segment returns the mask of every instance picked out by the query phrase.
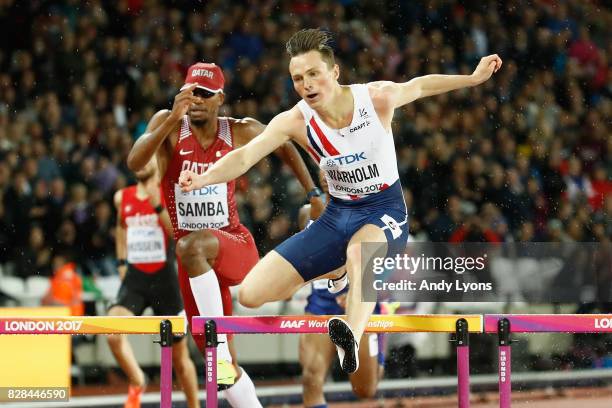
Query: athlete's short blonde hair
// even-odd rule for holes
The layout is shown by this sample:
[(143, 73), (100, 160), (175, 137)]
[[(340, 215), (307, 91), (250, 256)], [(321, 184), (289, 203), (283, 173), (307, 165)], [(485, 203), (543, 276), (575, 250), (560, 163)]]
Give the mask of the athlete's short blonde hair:
[(335, 65), (334, 51), (330, 45), (332, 38), (330, 34), (320, 29), (302, 29), (294, 34), (286, 43), (286, 49), (291, 58), (314, 50), (319, 52), (330, 69)]

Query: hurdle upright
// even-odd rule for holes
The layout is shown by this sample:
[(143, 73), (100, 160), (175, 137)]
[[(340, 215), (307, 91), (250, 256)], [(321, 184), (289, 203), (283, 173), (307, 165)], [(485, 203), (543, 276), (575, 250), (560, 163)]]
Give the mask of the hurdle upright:
[[(191, 327), (193, 334), (206, 335), (205, 363), (206, 401), (206, 408), (218, 408), (217, 394), (216, 357), (217, 334), (289, 334), (310, 333), (327, 334), (327, 322), (332, 316), (298, 315), (287, 316), (238, 316), (216, 317), (193, 317)], [(467, 338), (469, 333), (483, 333), (483, 317), (479, 315), (373, 315), (369, 321), (366, 329), (366, 333), (390, 333), (423, 332), (455, 333), (455, 344), (457, 348), (458, 383), (458, 408), (469, 408), (469, 347)]]
[(184, 335), (186, 331), (186, 319), (180, 316), (62, 316), (60, 317), (0, 317), (0, 335), (71, 335), (94, 334), (160, 334), (160, 340), (155, 342), (161, 345), (160, 394), (160, 408), (171, 408), (172, 402), (172, 341), (173, 335)]
[(484, 333), (498, 333), (499, 339), (499, 375), (498, 379), (500, 398), (500, 408), (511, 408), (511, 333), (612, 333), (612, 315), (597, 314), (494, 314), (484, 316)]

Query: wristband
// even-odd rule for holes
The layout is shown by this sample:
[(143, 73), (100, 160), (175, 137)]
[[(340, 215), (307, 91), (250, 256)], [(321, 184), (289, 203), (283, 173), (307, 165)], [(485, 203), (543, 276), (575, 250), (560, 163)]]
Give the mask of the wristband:
[(161, 204), (154, 207), (154, 211), (158, 214), (161, 214), (163, 212), (164, 208)]
[(316, 187), (315, 187), (307, 193), (307, 197), (308, 201), (315, 197), (319, 197), (322, 195), (322, 191), (320, 188)]
[(128, 263), (126, 259), (117, 259), (116, 261), (116, 265), (117, 267), (126, 266), (128, 265)]

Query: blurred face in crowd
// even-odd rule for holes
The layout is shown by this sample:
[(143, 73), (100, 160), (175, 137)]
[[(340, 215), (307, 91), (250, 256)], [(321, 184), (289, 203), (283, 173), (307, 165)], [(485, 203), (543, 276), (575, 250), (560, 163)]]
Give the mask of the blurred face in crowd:
[(582, 168), (581, 167), (581, 163), (579, 159), (574, 156), (572, 156), (569, 161), (569, 169), (568, 169), (570, 176), (572, 176), (576, 177), (581, 175)]
[(43, 247), (44, 243), (44, 236), (43, 232), (41, 228), (37, 226), (35, 226), (31, 228), (30, 232), (30, 236), (29, 240), (31, 248), (35, 249), (39, 249)]
[(216, 120), (219, 108), (222, 104), (224, 100), (224, 94), (221, 92), (215, 93), (199, 88), (194, 88), (193, 95), (197, 97), (197, 101), (191, 104), (188, 110), (188, 114), (190, 119), (191, 125), (197, 127), (203, 127), (212, 120)]
[(309, 51), (309, 52), (292, 57), (290, 61), (289, 68), (294, 87), (299, 96), (303, 99), (313, 108), (324, 105), (328, 102), (333, 93), (335, 87), (339, 76), (339, 68), (337, 64), (330, 66), (322, 57), (318, 51)]

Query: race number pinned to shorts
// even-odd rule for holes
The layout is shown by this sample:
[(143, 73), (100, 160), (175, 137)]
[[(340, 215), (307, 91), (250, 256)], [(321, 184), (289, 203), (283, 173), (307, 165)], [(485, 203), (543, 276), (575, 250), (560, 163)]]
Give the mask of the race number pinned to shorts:
[(406, 221), (399, 223), (393, 218), (390, 216), (386, 214), (385, 214), (381, 217), (381, 221), (387, 226), (382, 228), (383, 230), (388, 229), (389, 229), (391, 233), (394, 240), (401, 236), (402, 235), (402, 231), (401, 227)]
[(157, 263), (166, 261), (166, 253), (164, 232), (160, 226), (132, 226), (127, 228), (127, 261), (132, 264), (137, 263)]
[(175, 184), (175, 192), (176, 212), (179, 229), (194, 231), (204, 229), (219, 229), (229, 225), (229, 218), (227, 184), (222, 183), (203, 187), (203, 188), (189, 192), (183, 192), (178, 184)]

